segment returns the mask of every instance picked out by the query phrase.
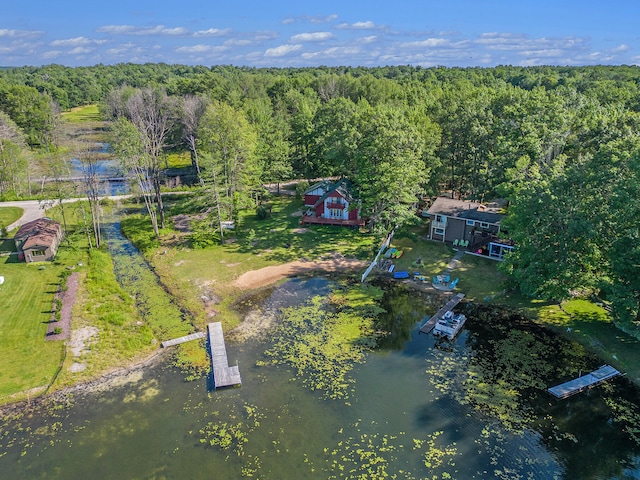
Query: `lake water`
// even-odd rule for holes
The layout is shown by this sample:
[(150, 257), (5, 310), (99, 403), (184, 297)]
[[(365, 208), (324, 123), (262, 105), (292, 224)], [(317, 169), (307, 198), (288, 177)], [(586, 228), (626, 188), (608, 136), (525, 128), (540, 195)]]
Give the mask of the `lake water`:
[[(454, 343), (436, 343), (431, 335), (418, 334), (417, 325), (443, 301), (392, 288), (384, 301), (388, 313), (382, 321), (392, 331), (381, 350), (367, 354), (365, 363), (354, 366), (354, 394), (347, 400), (329, 400), (307, 389), (288, 366), (258, 365), (273, 340), (269, 335), (239, 343), (227, 342), (228, 361), (239, 366), (243, 382), (242, 387), (209, 392), (205, 377), (188, 383), (182, 374), (165, 363), (131, 375), (127, 382), (113, 383), (102, 391), (74, 395), (65, 406), (59, 402), (40, 406), (15, 419), (6, 419), (0, 434), (0, 478), (13, 479), (231, 479), (250, 478), (281, 479), (382, 478), (386, 474), (399, 478), (512, 479), (607, 479), (640, 478), (640, 449), (627, 432), (631, 424), (620, 419), (637, 413), (637, 391), (622, 378), (566, 401), (558, 401), (531, 384), (538, 378), (551, 378), (597, 361), (576, 346), (567, 355), (558, 353), (559, 340), (504, 312), (490, 313), (489, 306), (468, 310), (470, 320)], [(326, 295), (333, 284), (327, 278), (294, 279), (272, 290), (264, 300), (259, 314), (270, 314), (316, 295)], [(212, 438), (230, 442), (228, 448), (209, 444)], [(506, 385), (505, 377), (526, 376)], [(506, 358), (519, 367), (511, 372)]]
[[(101, 182), (99, 195), (121, 195), (129, 192), (129, 186), (127, 182), (121, 179), (124, 175), (119, 163), (117, 159), (107, 157), (110, 146), (106, 143), (96, 143), (94, 151), (106, 157), (101, 159), (96, 162), (95, 172), (98, 177), (103, 178), (112, 178), (109, 181), (105, 180)], [(84, 174), (83, 165), (80, 159), (74, 158), (70, 160), (69, 169), (69, 176), (81, 178)]]

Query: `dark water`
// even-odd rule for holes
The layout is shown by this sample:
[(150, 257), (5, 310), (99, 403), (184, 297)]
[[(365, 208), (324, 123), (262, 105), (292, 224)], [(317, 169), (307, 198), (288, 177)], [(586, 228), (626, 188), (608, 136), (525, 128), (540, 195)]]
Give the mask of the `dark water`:
[[(226, 344), (230, 363), (239, 365), (244, 385), (238, 388), (208, 392), (206, 378), (187, 383), (181, 374), (165, 364), (148, 369), (125, 384), (112, 384), (102, 391), (75, 395), (66, 407), (59, 404), (44, 405), (19, 418), (7, 421), (0, 432), (0, 478), (12, 479), (209, 479), (263, 478), (274, 479), (382, 478), (385, 473), (399, 478), (514, 479), (607, 479), (640, 478), (639, 450), (606, 400), (638, 402), (634, 390), (623, 379), (560, 403), (536, 388), (522, 389), (516, 403), (483, 401), (483, 384), (469, 375), (480, 364), (489, 372), (478, 373), (499, 382), (504, 377), (503, 350), (531, 339), (531, 354), (556, 353), (557, 340), (501, 312), (491, 314), (485, 309), (469, 310), (468, 326), (454, 343), (436, 343), (432, 337), (418, 333), (417, 326), (441, 301), (393, 289), (383, 303), (388, 310), (382, 321), (392, 332), (383, 348), (367, 355), (366, 362), (353, 369), (355, 394), (347, 400), (323, 400), (318, 392), (308, 391), (289, 368), (256, 365), (271, 344), (271, 338)], [(313, 295), (326, 295), (333, 284), (323, 278), (291, 280), (259, 299), (266, 312), (297, 304)], [(576, 347), (570, 355), (521, 364), (536, 375), (553, 377), (571, 366), (596, 361)], [(232, 445), (227, 449), (208, 444), (213, 426), (224, 426)]]

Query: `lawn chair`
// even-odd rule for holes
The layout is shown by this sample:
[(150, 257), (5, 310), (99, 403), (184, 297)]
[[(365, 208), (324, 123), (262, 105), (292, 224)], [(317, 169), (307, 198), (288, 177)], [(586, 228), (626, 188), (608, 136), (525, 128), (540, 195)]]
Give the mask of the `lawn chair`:
[(455, 247), (458, 246), (459, 242), (458, 238), (457, 240), (456, 238), (453, 242), (453, 246)]
[(438, 281), (437, 277), (434, 276), (432, 279), (434, 284), (439, 284), (439, 279)]
[(449, 283), (450, 281), (450, 276), (448, 275), (446, 275), (443, 280), (445, 284), (446, 283)]
[(451, 282), (449, 286), (450, 286), (451, 289), (455, 288), (457, 284), (459, 279), (457, 278)]

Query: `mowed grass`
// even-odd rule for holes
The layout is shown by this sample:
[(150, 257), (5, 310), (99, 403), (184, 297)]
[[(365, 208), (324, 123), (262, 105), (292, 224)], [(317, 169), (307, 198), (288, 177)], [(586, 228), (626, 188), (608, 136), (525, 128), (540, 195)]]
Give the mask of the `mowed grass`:
[(48, 264), (42, 271), (38, 265), (27, 265), (23, 263), (10, 263), (16, 260), (11, 257), (0, 264), (0, 274), (6, 279), (0, 287), (0, 303), (2, 307), (0, 318), (0, 372), (2, 372), (0, 384), (0, 403), (12, 400), (11, 394), (33, 390), (42, 390), (47, 387), (53, 378), (60, 364), (65, 342), (55, 341), (45, 341), (47, 326), (50, 319), (54, 294), (59, 283), (61, 268)]
[(8, 227), (8, 226), (16, 221), (21, 217), (23, 213), (23, 209), (19, 207), (0, 207), (0, 226)]
[[(177, 233), (173, 230), (163, 231), (162, 242), (155, 242), (150, 234), (150, 224), (145, 217), (134, 224), (130, 221), (124, 222), (125, 232), (144, 252), (167, 287), (178, 300), (182, 307), (187, 309), (200, 325), (206, 320), (201, 297), (210, 291), (222, 301), (213, 307), (227, 327), (237, 324), (238, 320), (231, 306), (243, 293), (233, 286), (233, 281), (246, 272), (269, 266), (300, 260), (313, 260), (331, 257), (338, 254), (348, 258), (368, 259), (372, 257), (374, 239), (371, 235), (347, 228), (324, 226), (300, 226), (302, 201), (291, 197), (276, 197), (271, 200), (271, 217), (259, 220), (254, 211), (243, 212), (234, 231), (227, 231), (225, 237), (228, 242), (220, 246), (219, 241), (205, 248), (191, 248), (187, 235), (182, 235), (176, 245)], [(171, 205), (168, 217), (183, 213), (194, 214), (204, 210), (198, 199), (181, 198)]]
[(99, 109), (98, 104), (93, 104), (80, 107), (72, 108), (70, 111), (64, 112), (61, 115), (62, 119), (68, 122), (77, 123), (94, 122), (101, 121), (102, 119)]

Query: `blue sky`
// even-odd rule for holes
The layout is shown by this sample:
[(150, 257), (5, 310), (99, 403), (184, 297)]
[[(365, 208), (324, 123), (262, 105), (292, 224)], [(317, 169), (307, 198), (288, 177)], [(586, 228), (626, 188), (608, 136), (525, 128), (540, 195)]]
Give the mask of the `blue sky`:
[(209, 66), (218, 64), (266, 67), (337, 65), (366, 66), (398, 65), (443, 66), (548, 65), (640, 64), (640, 3), (636, 0), (547, 0), (525, 1), (503, 0), (326, 0), (322, 1), (244, 0), (186, 0), (166, 2), (155, 0), (116, 0), (104, 1), (82, 0), (5, 0), (0, 13), (0, 66), (44, 65), (53, 63), (74, 66), (128, 62), (159, 62)]

